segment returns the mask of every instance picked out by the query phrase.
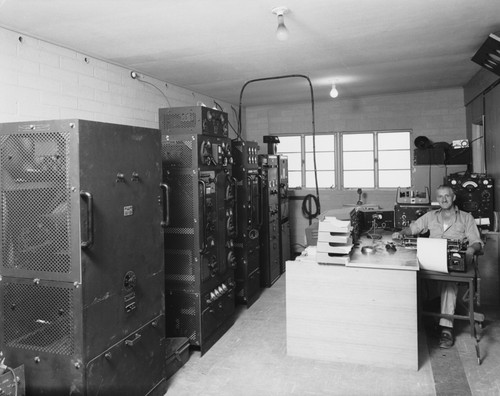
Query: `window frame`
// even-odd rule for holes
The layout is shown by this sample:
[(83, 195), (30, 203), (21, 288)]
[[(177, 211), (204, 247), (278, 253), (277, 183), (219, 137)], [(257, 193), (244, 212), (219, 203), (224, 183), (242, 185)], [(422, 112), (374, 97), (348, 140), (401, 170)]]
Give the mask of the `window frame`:
[[(373, 139), (373, 155), (374, 187), (362, 187), (367, 190), (393, 190), (398, 187), (380, 187), (379, 151), (391, 151), (389, 150), (379, 150), (378, 145), (379, 135), (387, 133), (409, 133), (409, 144), (408, 149), (410, 156), (410, 162), (408, 171), (410, 175), (410, 184), (413, 185), (414, 177), (412, 170), (412, 155), (411, 144), (413, 131), (410, 129), (399, 129), (395, 130), (379, 130), (316, 132), (315, 136), (324, 135), (333, 135), (334, 139), (334, 146), (335, 160), (334, 165), (335, 183), (335, 187), (319, 187), (319, 189), (324, 191), (333, 190), (343, 190), (347, 191), (356, 189), (359, 187), (344, 187), (344, 172), (343, 163), (344, 153), (342, 145), (342, 135), (367, 134), (371, 134)], [(300, 171), (301, 177), (301, 187), (291, 187), (291, 189), (304, 190), (308, 190), (312, 187), (306, 187), (306, 171), (312, 171), (306, 168), (306, 155), (305, 148), (306, 142), (306, 137), (311, 137), (313, 133), (292, 133), (288, 134), (280, 134), (279, 137), (300, 137), (300, 147), (301, 167)], [(278, 143), (278, 154), (288, 155), (288, 152), (280, 152), (280, 147)], [(404, 168), (396, 168), (390, 170), (404, 170)], [(407, 149), (397, 149), (401, 151)], [(410, 186), (400, 186), (404, 188)]]

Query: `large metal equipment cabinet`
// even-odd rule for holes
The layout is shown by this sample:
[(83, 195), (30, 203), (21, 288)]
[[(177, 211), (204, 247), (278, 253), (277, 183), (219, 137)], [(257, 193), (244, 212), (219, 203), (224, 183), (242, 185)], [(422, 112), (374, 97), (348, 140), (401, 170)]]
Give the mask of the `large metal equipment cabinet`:
[(258, 156), (262, 183), (262, 216), (263, 220), (261, 229), (260, 242), (261, 243), (260, 256), (261, 286), (266, 287), (271, 287), (281, 275), (280, 260), (280, 244), (279, 199), (278, 168), (278, 155), (262, 154)]
[(0, 257), (0, 348), (9, 366), (25, 365), (27, 393), (31, 395), (53, 395), (57, 394), (90, 395), (104, 394), (143, 395), (152, 392), (162, 393), (165, 388), (165, 345), (163, 243), (161, 229), (162, 210), (160, 205), (161, 155), (159, 130), (79, 120), (61, 120), (0, 124), (0, 191), (1, 195), (0, 222), (2, 243)]
[(183, 134), (178, 131), (173, 135), (162, 129), (162, 148), (164, 183), (169, 186), (171, 204), (169, 224), (165, 229), (165, 262), (169, 263), (165, 271), (166, 291), (167, 337), (187, 337), (192, 345), (199, 348), (203, 355), (234, 323), (235, 300), (234, 291), (234, 270), (236, 262), (233, 250), (233, 240), (235, 236), (234, 217), (235, 183), (231, 175), (231, 140), (226, 137), (197, 134)]
[(234, 161), (233, 176), (237, 183), (236, 220), (236, 227), (237, 233), (235, 243), (235, 253), (237, 262), (236, 273), (236, 300), (250, 307), (260, 297), (260, 231), (263, 220), (261, 186), (261, 178), (259, 174), (258, 159), (259, 146), (257, 142), (233, 141), (232, 146), (232, 152)]

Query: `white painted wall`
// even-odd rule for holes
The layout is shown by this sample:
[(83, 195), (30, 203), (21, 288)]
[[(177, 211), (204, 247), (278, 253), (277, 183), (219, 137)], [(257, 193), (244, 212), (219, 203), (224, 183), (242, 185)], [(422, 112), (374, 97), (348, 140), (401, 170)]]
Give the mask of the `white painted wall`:
[[(158, 109), (167, 107), (192, 106), (203, 101), (207, 106), (214, 107), (214, 99), (147, 76), (143, 78), (148, 84), (130, 78), (130, 69), (94, 58), (74, 50), (60, 47), (26, 35), (0, 28), (0, 122), (12, 122), (76, 118), (97, 121), (154, 128), (158, 128)], [(236, 129), (236, 123), (229, 103), (216, 100), (228, 114), (231, 123)]]
[[(463, 88), (458, 88), (374, 96), (351, 99), (337, 99), (315, 104), (315, 128), (317, 132), (379, 130), (412, 130), (412, 139), (420, 136), (426, 136), (433, 142), (449, 142), (466, 137), (466, 115), (463, 99)], [(288, 133), (312, 132), (312, 114), (311, 103), (268, 106), (249, 107), (245, 110), (246, 126), (244, 132), (249, 140), (255, 140), (261, 145), (261, 153), (266, 153), (267, 149), (262, 140), (263, 135), (278, 135)], [(452, 166), (414, 166), (413, 180), (415, 188), (421, 189), (426, 186), (431, 187), (431, 194), (447, 174), (464, 170), (465, 166), (456, 165)], [(305, 226), (309, 224), (301, 212), (302, 197), (315, 191), (306, 189), (291, 191), (295, 199), (290, 204), (291, 216), (292, 242), (304, 244)], [(322, 213), (328, 210), (341, 208), (345, 205), (355, 204), (359, 198), (356, 189), (340, 190), (322, 189), (320, 193)], [(396, 190), (370, 190), (364, 189), (363, 202), (369, 204), (377, 204), (384, 209), (393, 209), (396, 198)]]

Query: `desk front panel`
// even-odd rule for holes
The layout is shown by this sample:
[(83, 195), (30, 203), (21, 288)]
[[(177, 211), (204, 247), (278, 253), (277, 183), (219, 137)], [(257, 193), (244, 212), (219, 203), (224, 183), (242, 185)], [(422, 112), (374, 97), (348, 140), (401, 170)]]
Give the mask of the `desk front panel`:
[(416, 271), (347, 267), (339, 265), (321, 265), (311, 261), (288, 261), (286, 276), (287, 350), (288, 355), (323, 360), (364, 364), (386, 367), (400, 367), (418, 370), (417, 292)]

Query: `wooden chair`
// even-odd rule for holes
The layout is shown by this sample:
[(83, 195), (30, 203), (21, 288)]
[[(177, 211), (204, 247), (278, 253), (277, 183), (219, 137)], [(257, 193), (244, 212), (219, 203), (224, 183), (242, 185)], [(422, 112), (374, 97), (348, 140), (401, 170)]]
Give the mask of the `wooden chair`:
[[(480, 306), (480, 277), (478, 265), (478, 256), (483, 254), (483, 252), (477, 252), (472, 263), (466, 272), (455, 272), (445, 273), (423, 270), (419, 270), (419, 283), (421, 287), (421, 280), (452, 282), (467, 286), (466, 290), (462, 297), (457, 294), (457, 304), (455, 312), (453, 315), (427, 311), (422, 308), (422, 304), (420, 302), (420, 313), (421, 315), (458, 320), (465, 320), (469, 321), (471, 337), (474, 339), (478, 364), (481, 364), (481, 358), (479, 345), (480, 337), (480, 332), (485, 318), (482, 313), (476, 312), (475, 307)], [(455, 313), (460, 306), (465, 309), (466, 313), (465, 315)]]

